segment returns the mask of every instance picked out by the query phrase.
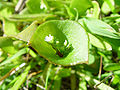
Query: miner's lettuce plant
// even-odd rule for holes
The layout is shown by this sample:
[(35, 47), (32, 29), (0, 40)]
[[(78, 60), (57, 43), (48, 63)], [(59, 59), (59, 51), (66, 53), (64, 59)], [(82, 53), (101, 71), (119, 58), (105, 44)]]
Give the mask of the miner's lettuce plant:
[(102, 90), (106, 89), (111, 90), (117, 89), (119, 90), (120, 86), (120, 68), (119, 64), (120, 54), (120, 19), (119, 10), (120, 6), (118, 0), (65, 0), (10, 0), (0, 0), (0, 74), (0, 90), (8, 90), (6, 89), (14, 90), (22, 89), (51, 90), (59, 90), (66, 89), (77, 90), (98, 89)]

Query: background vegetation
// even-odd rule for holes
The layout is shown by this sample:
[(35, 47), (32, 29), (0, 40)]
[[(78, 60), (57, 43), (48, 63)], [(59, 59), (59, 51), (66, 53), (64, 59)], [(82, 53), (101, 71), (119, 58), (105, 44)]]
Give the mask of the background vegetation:
[(120, 90), (120, 28), (120, 0), (0, 0), (0, 90), (47, 90), (92, 90), (96, 89), (101, 90)]

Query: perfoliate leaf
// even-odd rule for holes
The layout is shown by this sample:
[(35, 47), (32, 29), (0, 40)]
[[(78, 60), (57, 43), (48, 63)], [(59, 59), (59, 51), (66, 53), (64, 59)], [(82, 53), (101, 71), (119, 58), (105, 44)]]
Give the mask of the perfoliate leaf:
[[(33, 35), (31, 39), (29, 44), (42, 56), (51, 62), (55, 64), (66, 65), (75, 65), (81, 63), (86, 63), (88, 60), (88, 38), (87, 34), (84, 29), (79, 23), (72, 21), (66, 20), (68, 21), (55, 20), (53, 21), (49, 21), (39, 26)], [(52, 40), (54, 36), (55, 40), (53, 43), (48, 43), (47, 41)], [(67, 41), (67, 45), (66, 43)], [(46, 39), (47, 37), (47, 40)]]

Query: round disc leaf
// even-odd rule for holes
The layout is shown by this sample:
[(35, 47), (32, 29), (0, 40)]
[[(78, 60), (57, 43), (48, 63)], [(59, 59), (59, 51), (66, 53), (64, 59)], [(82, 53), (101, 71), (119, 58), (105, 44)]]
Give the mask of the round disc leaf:
[[(64, 21), (60, 20), (54, 20), (52, 21), (48, 21), (43, 24), (40, 25), (35, 32), (30, 40), (29, 44), (43, 57), (47, 59), (49, 61), (55, 64), (58, 64), (66, 66), (69, 65), (75, 65), (80, 63), (84, 63), (88, 62), (88, 36), (86, 32), (82, 26), (78, 23), (73, 21), (67, 20)], [(68, 42), (70, 43), (67, 45), (71, 45), (69, 47), (73, 49), (64, 49), (64, 47), (63, 46)], [(63, 51), (63, 56), (60, 56), (60, 54), (59, 50), (62, 51)], [(50, 43), (46, 42), (47, 40), (45, 39), (51, 40)], [(54, 42), (56, 41), (58, 45), (53, 45), (55, 44)], [(65, 52), (68, 54), (64, 55), (64, 53)]]

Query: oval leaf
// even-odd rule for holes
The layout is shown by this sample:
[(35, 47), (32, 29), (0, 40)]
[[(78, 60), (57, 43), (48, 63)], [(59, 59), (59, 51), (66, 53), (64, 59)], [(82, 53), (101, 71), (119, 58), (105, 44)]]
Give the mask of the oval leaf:
[(99, 36), (99, 38), (89, 33), (89, 36), (90, 42), (93, 46), (103, 49), (108, 50), (112, 50), (112, 48), (110, 44), (105, 41), (101, 38)]
[[(88, 60), (88, 37), (85, 31), (81, 25), (76, 22), (67, 20), (65, 21), (57, 20), (53, 20), (55, 21), (49, 21), (39, 26), (33, 35), (31, 39), (29, 44), (42, 56), (51, 62), (55, 64), (65, 65), (75, 65), (81, 63), (86, 63)], [(51, 40), (52, 43), (53, 41), (52, 42), (53, 37), (55, 39), (58, 44), (58, 45), (50, 44), (44, 40), (47, 40), (45, 39)], [(65, 43), (69, 42), (70, 48), (72, 47), (72, 49), (65, 49), (63, 50), (63, 44), (67, 44)], [(62, 51), (63, 51), (62, 55), (60, 54), (59, 50)], [(56, 49), (57, 47), (57, 51)], [(67, 55), (64, 55), (65, 54)]]
[(107, 37), (116, 39), (120, 39), (120, 36), (114, 33), (116, 33), (116, 32), (112, 27), (104, 22), (103, 22), (100, 20), (92, 18), (85, 18), (84, 20), (84, 24), (87, 29), (90, 33), (99, 35)]
[(104, 70), (109, 71), (119, 70), (120, 68), (120, 64), (118, 63), (109, 63), (104, 66)]

